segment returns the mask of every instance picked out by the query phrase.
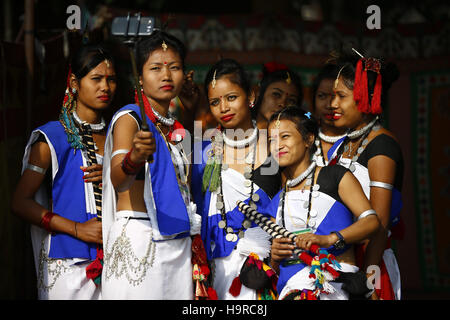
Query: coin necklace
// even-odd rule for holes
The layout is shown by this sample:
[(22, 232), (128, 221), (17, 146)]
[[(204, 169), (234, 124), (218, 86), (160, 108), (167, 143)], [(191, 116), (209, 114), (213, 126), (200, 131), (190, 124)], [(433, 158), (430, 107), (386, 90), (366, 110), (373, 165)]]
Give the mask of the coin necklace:
[[(217, 193), (216, 209), (220, 210), (221, 220), (218, 224), (219, 228), (223, 229), (226, 234), (225, 239), (230, 242), (236, 242), (240, 238), (244, 238), (245, 229), (250, 228), (252, 224), (250, 220), (246, 219), (242, 222), (241, 228), (235, 233), (232, 227), (228, 226), (225, 207), (223, 192), (222, 173), (220, 173), (218, 195)], [(254, 149), (252, 159), (246, 158), (246, 163), (250, 162), (251, 166), (247, 166), (244, 170), (244, 176), (246, 179), (244, 182), (245, 187), (250, 187), (250, 197), (249, 204), (252, 208), (256, 209), (256, 202), (260, 199), (258, 194), (254, 193), (254, 183), (251, 179), (253, 178), (255, 162), (256, 155), (257, 139), (254, 143)], [(222, 164), (222, 170), (228, 170), (228, 165), (226, 164)]]

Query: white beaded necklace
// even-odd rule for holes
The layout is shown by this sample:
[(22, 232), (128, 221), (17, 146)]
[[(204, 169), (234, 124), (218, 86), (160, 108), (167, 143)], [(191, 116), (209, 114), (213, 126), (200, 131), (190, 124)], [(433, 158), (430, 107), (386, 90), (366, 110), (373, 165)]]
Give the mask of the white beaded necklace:
[(316, 166), (316, 162), (314, 161), (312, 161), (308, 168), (298, 176), (295, 178), (291, 180), (287, 180), (286, 185), (290, 188), (294, 187), (299, 184), (313, 171)]
[[(103, 130), (105, 128), (106, 124), (104, 119), (102, 116), (101, 121), (101, 122), (97, 124), (93, 124), (89, 123), (90, 129), (91, 127), (92, 132), (99, 132)], [(76, 112), (77, 111), (73, 111), (73, 117), (76, 122), (80, 125), (81, 125), (87, 121), (85, 121), (81, 120)]]

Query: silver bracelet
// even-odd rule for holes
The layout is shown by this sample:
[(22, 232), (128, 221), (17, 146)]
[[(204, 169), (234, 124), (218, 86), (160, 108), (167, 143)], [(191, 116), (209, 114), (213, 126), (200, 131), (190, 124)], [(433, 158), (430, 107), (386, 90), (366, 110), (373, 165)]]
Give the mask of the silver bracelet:
[(29, 163), (28, 163), (26, 167), (26, 169), (28, 169), (32, 171), (34, 171), (41, 174), (45, 175), (46, 171), (46, 169), (44, 169), (38, 166), (33, 165)]
[(361, 214), (357, 219), (358, 221), (370, 215), (376, 215), (376, 214), (375, 210), (371, 209), (370, 209), (368, 210), (367, 210), (362, 213)]
[(119, 154), (125, 154), (129, 152), (131, 150), (125, 149), (121, 149), (114, 151), (111, 156), (111, 159), (115, 156)]
[(392, 190), (393, 189), (393, 185), (384, 182), (376, 181), (370, 181), (369, 186), (370, 187), (378, 187), (383, 188), (388, 190)]

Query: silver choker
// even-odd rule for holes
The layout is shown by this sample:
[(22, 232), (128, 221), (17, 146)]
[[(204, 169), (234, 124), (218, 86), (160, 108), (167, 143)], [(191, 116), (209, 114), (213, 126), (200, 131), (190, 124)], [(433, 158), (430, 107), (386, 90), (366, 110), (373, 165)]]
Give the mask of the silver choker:
[[(106, 126), (104, 118), (102, 116), (101, 121), (101, 122), (97, 124), (94, 124), (88, 123), (92, 131), (93, 132), (99, 132), (103, 130), (104, 130), (105, 126)], [(80, 119), (75, 110), (72, 114), (74, 119), (79, 125), (82, 125), (83, 123), (87, 123), (86, 121)]]
[(237, 148), (243, 148), (247, 146), (248, 146), (256, 141), (258, 136), (258, 128), (254, 125), (254, 129), (251, 135), (247, 138), (240, 140), (233, 140), (229, 138), (224, 134), (222, 134), (224, 143), (228, 146), (230, 147)]
[(308, 168), (298, 176), (295, 178), (291, 180), (287, 180), (286, 185), (290, 188), (294, 187), (299, 184), (313, 171), (316, 166), (316, 162), (314, 161), (312, 161), (312, 162)]
[(352, 140), (358, 138), (362, 136), (367, 132), (372, 129), (372, 128), (378, 120), (379, 118), (378, 116), (368, 124), (362, 128), (358, 130), (355, 130), (347, 134), (348, 138)]
[(173, 126), (173, 125), (175, 121), (170, 115), (170, 113), (168, 113), (169, 117), (168, 118), (163, 116), (159, 113), (152, 107), (151, 108), (154, 114), (158, 119), (158, 121), (162, 123), (164, 125), (168, 127)]
[(319, 129), (318, 135), (321, 140), (325, 142), (333, 144), (335, 143), (342, 138), (348, 135), (346, 134), (348, 133), (338, 136), (330, 136), (326, 135)]

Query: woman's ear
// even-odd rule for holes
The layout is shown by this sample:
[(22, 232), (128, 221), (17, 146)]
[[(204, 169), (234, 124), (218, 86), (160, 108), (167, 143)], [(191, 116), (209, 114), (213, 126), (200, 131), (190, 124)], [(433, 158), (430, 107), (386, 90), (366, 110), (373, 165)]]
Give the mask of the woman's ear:
[(77, 93), (79, 90), (79, 83), (75, 75), (72, 73), (70, 77), (70, 82), (69, 80), (70, 86), (70, 90), (76, 89), (75, 90)]
[(249, 97), (248, 95), (249, 104), (250, 108), (253, 108), (256, 102), (258, 95), (259, 90), (259, 86), (253, 86), (250, 90)]

